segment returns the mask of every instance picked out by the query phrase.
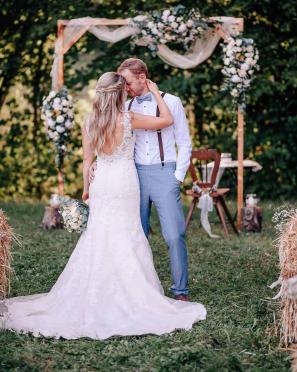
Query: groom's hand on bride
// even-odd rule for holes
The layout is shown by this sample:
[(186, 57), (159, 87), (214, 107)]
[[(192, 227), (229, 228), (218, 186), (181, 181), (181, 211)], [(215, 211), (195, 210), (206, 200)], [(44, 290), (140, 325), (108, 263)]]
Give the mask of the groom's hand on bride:
[(96, 162), (94, 161), (91, 165), (89, 169), (89, 183), (90, 183), (94, 180), (96, 167)]

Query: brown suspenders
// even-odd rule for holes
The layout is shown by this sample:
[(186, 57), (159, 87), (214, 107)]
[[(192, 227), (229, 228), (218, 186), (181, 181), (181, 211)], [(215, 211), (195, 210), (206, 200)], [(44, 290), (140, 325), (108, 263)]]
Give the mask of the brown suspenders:
[[(163, 143), (162, 138), (161, 129), (158, 129), (157, 132), (158, 138), (159, 150), (161, 162), (162, 166), (164, 166), (164, 154)], [(130, 102), (128, 106), (128, 111), (130, 111), (132, 105), (135, 98), (136, 97), (133, 97)], [(159, 117), (160, 115), (160, 111), (158, 106), (157, 105), (156, 112), (156, 117)], [(164, 92), (160, 95), (163, 97), (164, 97), (166, 93)]]

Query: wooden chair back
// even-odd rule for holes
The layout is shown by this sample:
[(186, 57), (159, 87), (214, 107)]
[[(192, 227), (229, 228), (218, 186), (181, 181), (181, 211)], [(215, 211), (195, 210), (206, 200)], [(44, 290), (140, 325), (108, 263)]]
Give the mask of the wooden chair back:
[[(189, 171), (191, 175), (192, 179), (199, 187), (204, 188), (210, 188), (215, 185), (216, 180), (219, 169), (221, 157), (221, 153), (219, 151), (212, 149), (196, 149), (192, 151), (190, 163)], [(211, 162), (214, 162), (214, 168), (209, 169), (207, 165)], [(209, 177), (209, 172), (211, 172), (210, 182), (208, 181)]]

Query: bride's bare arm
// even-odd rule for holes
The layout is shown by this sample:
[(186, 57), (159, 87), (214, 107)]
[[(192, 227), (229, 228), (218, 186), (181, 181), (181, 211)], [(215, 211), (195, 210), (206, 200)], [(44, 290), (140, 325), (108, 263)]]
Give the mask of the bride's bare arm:
[(82, 132), (83, 157), (83, 193), (82, 198), (85, 202), (89, 197), (89, 169), (93, 161), (94, 155), (90, 140), (86, 131), (86, 129), (84, 125)]
[(156, 117), (151, 115), (145, 115), (137, 113), (131, 113), (131, 121), (133, 129), (159, 129), (164, 128), (170, 126), (173, 122), (173, 118), (168, 107), (166, 103), (162, 97), (158, 89), (157, 85), (149, 80), (147, 80), (147, 84), (148, 88), (154, 95), (156, 99), (160, 112), (160, 117)]

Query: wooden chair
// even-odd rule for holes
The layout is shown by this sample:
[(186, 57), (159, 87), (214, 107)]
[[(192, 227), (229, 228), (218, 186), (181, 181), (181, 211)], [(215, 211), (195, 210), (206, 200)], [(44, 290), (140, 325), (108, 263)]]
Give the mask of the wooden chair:
[[(235, 225), (230, 212), (225, 201), (225, 195), (231, 190), (228, 188), (215, 188), (215, 184), (220, 165), (221, 155), (218, 151), (211, 149), (192, 150), (191, 160), (189, 169), (193, 182), (201, 188), (211, 190), (213, 187), (213, 191), (210, 191), (210, 195), (213, 199), (213, 202), (221, 223), (222, 223), (226, 238), (230, 238), (225, 218), (226, 216), (235, 233), (238, 234), (238, 231)], [(201, 194), (192, 190), (188, 190), (186, 193), (193, 198), (189, 210), (186, 220), (186, 230), (188, 227), (190, 222), (195, 208), (199, 200)], [(214, 167), (210, 169), (206, 166), (210, 162), (214, 162)]]

